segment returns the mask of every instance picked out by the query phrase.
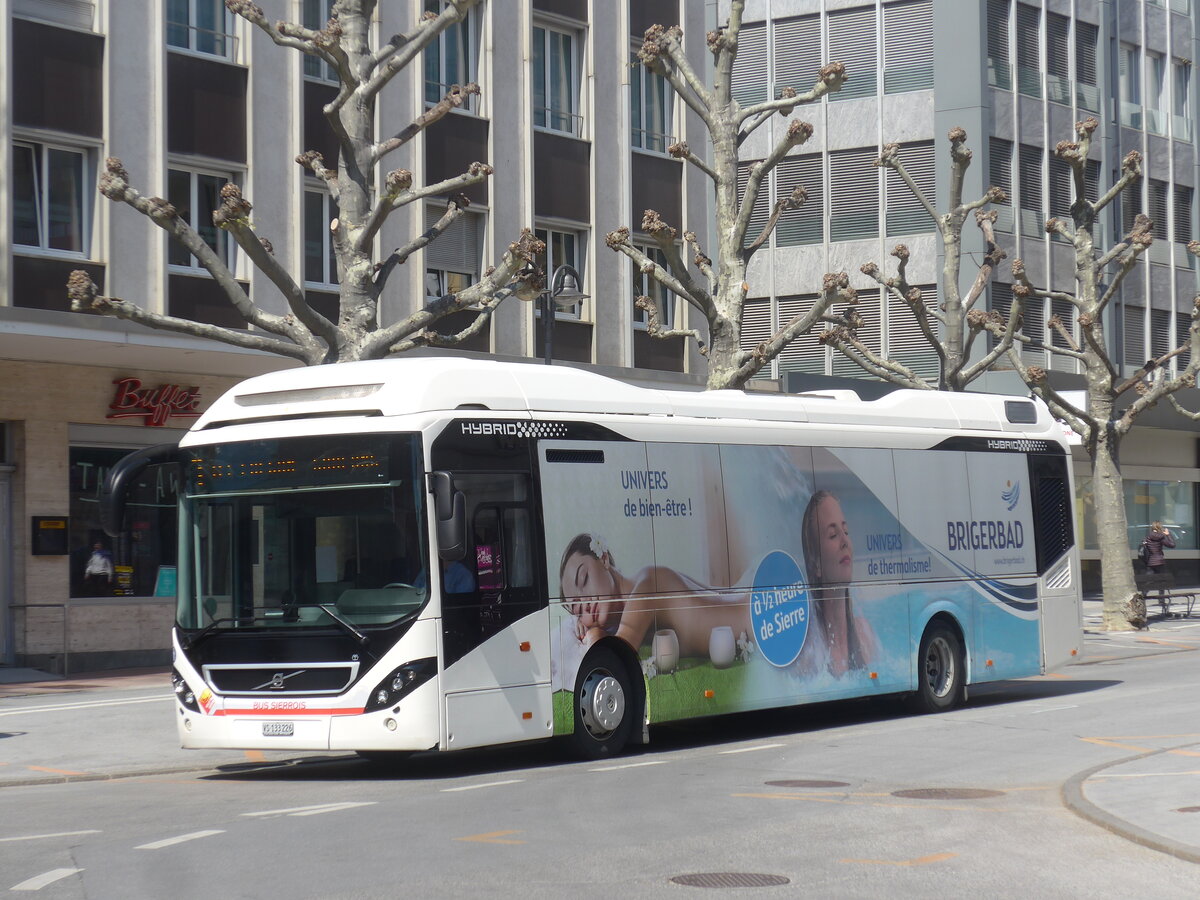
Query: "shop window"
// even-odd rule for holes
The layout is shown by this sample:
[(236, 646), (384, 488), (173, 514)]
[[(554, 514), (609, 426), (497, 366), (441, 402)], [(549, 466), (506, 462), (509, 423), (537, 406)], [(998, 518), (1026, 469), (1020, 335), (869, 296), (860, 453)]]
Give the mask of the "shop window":
[(102, 529), (99, 516), (100, 488), (109, 469), (128, 453), (129, 449), (83, 446), (72, 446), (69, 453), (70, 505), (69, 539), (70, 597), (154, 596), (156, 587), (169, 583), (168, 573), (173, 577), (177, 558), (176, 521), (177, 473), (175, 466), (149, 466), (133, 486), (127, 507), (124, 531), (116, 538), (110, 538)]

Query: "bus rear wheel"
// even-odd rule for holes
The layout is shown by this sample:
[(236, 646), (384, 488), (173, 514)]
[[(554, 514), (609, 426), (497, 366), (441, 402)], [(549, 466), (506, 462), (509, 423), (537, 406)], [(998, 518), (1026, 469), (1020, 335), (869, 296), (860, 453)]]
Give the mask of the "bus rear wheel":
[(585, 759), (594, 759), (616, 755), (621, 752), (628, 740), (632, 726), (632, 711), (635, 706), (628, 672), (625, 665), (613, 651), (600, 645), (590, 652), (579, 669), (574, 696), (574, 730), (571, 737), (571, 745), (574, 752)]
[(933, 713), (952, 709), (961, 704), (963, 698), (965, 673), (961, 640), (954, 630), (942, 623), (932, 623), (923, 634), (917, 660), (917, 691), (909, 698), (913, 711), (921, 713)]

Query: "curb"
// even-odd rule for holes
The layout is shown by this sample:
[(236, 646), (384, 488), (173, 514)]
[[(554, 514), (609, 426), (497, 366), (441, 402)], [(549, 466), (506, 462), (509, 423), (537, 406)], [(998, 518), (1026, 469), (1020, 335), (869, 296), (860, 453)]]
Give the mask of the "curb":
[(1062, 799), (1067, 808), (1083, 818), (1121, 837), (1145, 847), (1189, 862), (1200, 863), (1200, 849), (1157, 834), (1118, 817), (1087, 800), (1083, 792), (1083, 784), (1093, 775), (1116, 766), (1163, 754), (1172, 748), (1165, 748), (1101, 764), (1078, 774), (1069, 779), (1061, 789)]

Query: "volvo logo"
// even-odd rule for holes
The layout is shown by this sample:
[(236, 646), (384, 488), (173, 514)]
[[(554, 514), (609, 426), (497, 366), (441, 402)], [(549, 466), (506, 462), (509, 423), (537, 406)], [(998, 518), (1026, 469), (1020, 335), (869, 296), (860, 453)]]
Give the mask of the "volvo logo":
[(304, 673), (305, 670), (297, 670), (287, 674), (280, 672), (274, 673), (269, 680), (253, 688), (255, 691), (268, 689), (273, 690), (283, 690), (286, 686), (285, 682), (289, 679)]

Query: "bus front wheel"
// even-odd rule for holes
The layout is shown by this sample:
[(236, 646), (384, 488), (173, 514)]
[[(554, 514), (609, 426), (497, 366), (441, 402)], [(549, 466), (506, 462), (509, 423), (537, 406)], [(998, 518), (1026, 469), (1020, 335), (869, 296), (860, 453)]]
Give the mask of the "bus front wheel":
[(574, 697), (574, 730), (571, 737), (572, 748), (576, 754), (586, 759), (594, 759), (616, 755), (621, 752), (628, 740), (632, 725), (632, 712), (635, 706), (628, 672), (625, 665), (611, 649), (599, 645), (590, 652), (579, 669)]
[(911, 706), (916, 713), (932, 713), (952, 709), (959, 705), (963, 700), (965, 672), (962, 643), (957, 633), (945, 624), (931, 623), (922, 637), (917, 662), (917, 690), (911, 697)]

